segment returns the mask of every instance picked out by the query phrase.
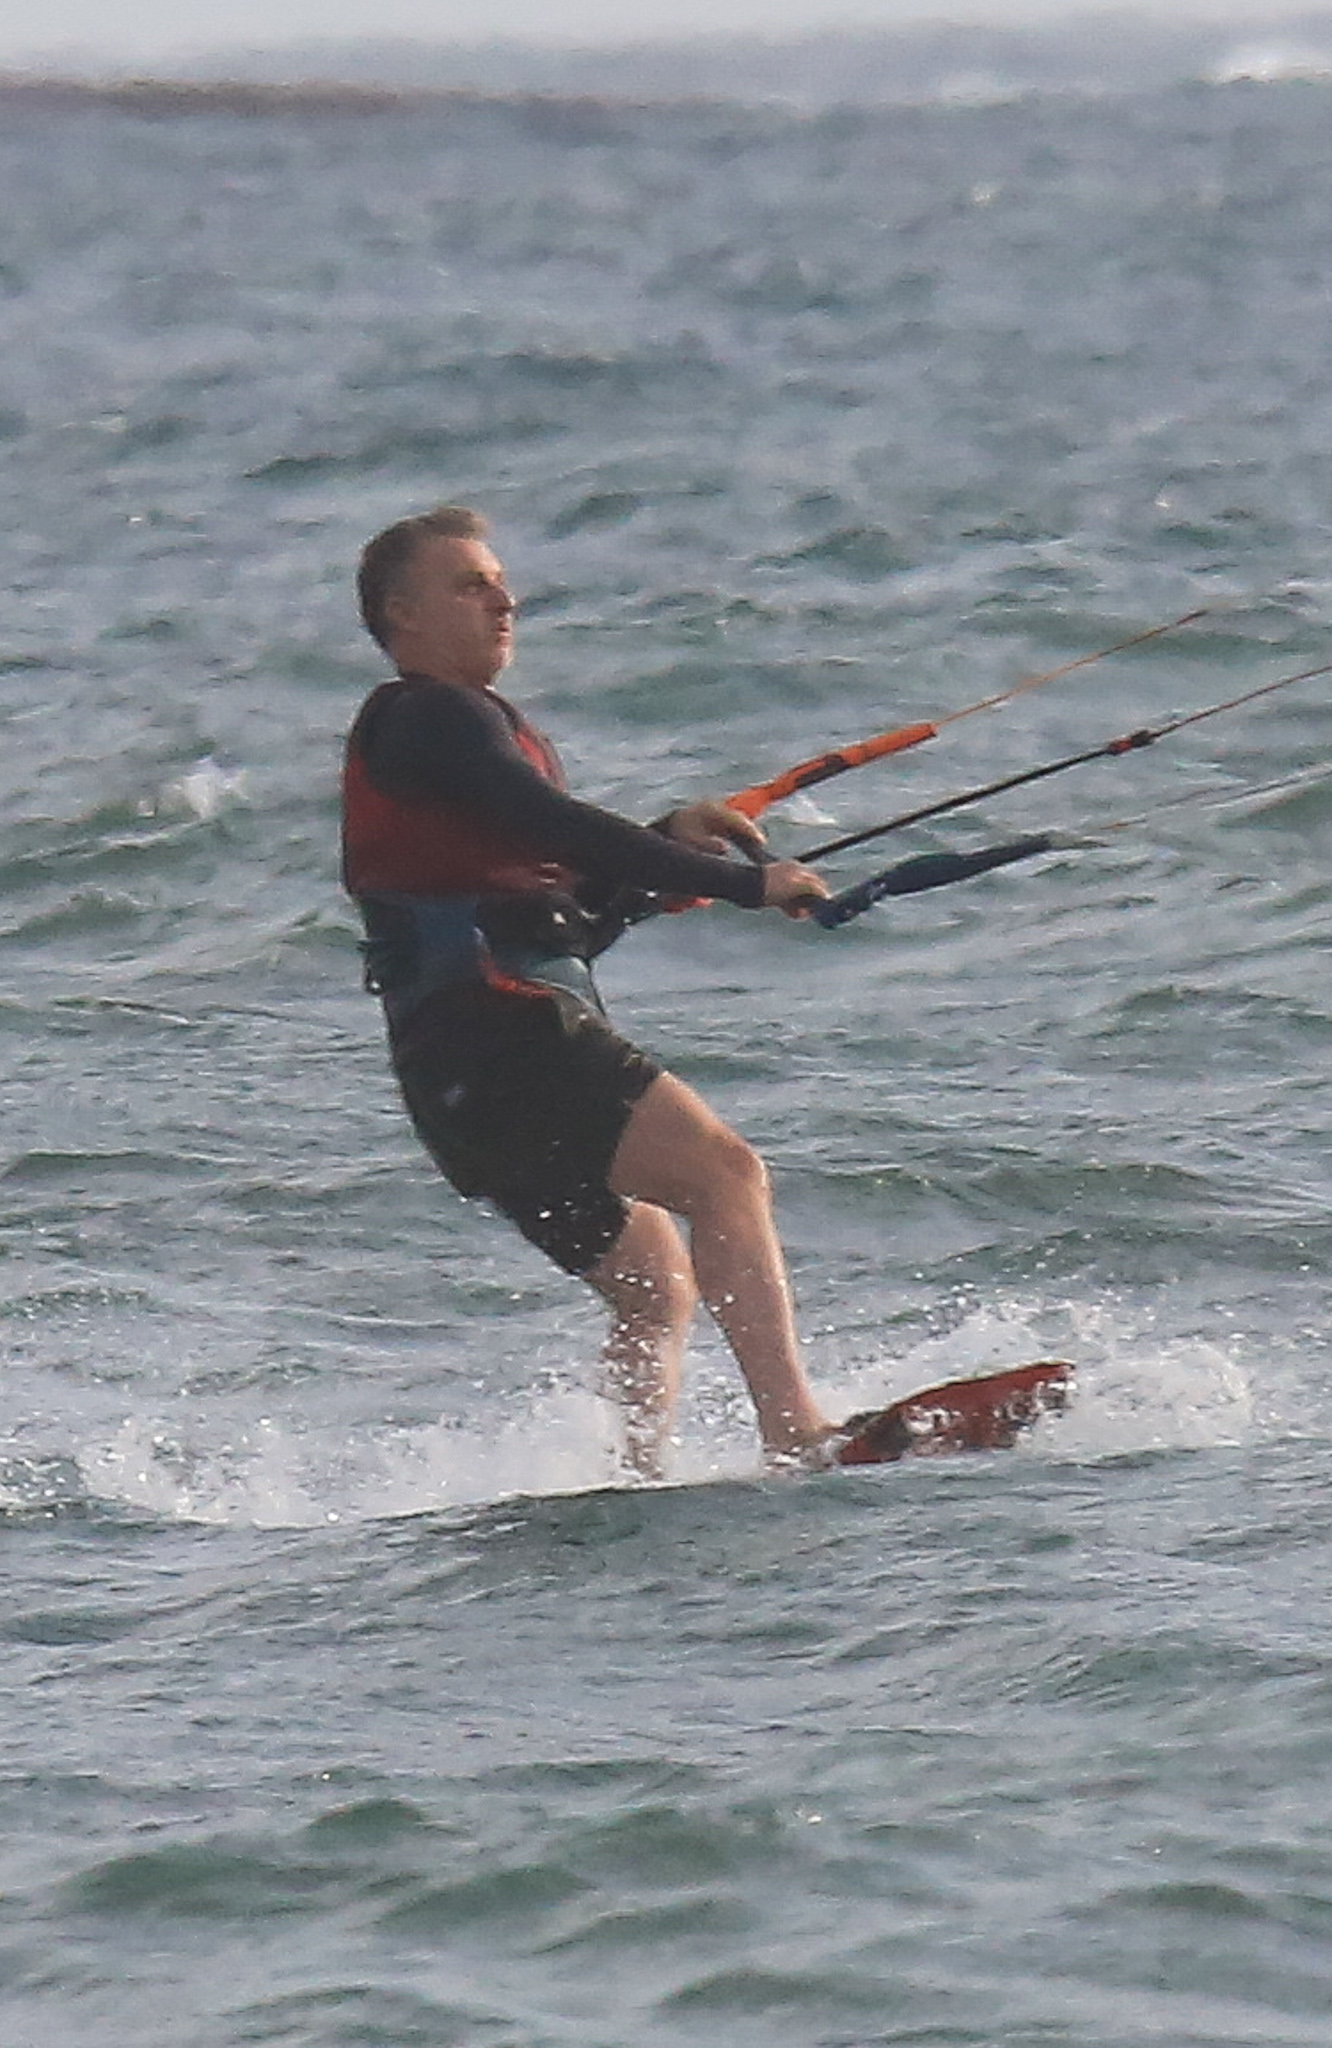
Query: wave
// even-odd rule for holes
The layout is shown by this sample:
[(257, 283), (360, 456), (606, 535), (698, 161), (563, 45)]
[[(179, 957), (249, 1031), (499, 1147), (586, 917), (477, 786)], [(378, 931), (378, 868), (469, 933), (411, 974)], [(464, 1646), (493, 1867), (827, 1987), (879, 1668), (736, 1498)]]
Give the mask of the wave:
[(1284, 41), (1242, 43), (1225, 55), (1206, 74), (1207, 82), (1214, 84), (1310, 82), (1319, 83), (1332, 81), (1332, 51)]
[[(69, 1416), (64, 1445), (0, 1441), (0, 1519), (65, 1518), (257, 1529), (333, 1529), (443, 1515), (459, 1531), (506, 1504), (578, 1515), (578, 1503), (625, 1495), (759, 1484), (762, 1478), (749, 1417), (740, 1400), (720, 1402), (705, 1387), (692, 1390), (666, 1487), (643, 1484), (619, 1466), (612, 1410), (594, 1395), (565, 1385), (478, 1418), (353, 1429), (309, 1428), (279, 1415), (239, 1418), (234, 1411), (235, 1386), (223, 1386), (212, 1414), (194, 1397), (188, 1414), (139, 1410), (90, 1430)], [(1042, 1426), (1012, 1457), (1075, 1464), (1233, 1445), (1284, 1426), (1273, 1410), (1273, 1357), (1266, 1358), (1265, 1406), (1259, 1414), (1241, 1347), (1202, 1337), (1166, 1337), (1124, 1303), (1069, 1300), (1057, 1317), (1062, 1347), (1080, 1361), (1077, 1397), (1069, 1413)], [(950, 1378), (972, 1377), (1048, 1349), (1054, 1309), (1035, 1310), (1016, 1296), (962, 1316), (951, 1329), (914, 1341), (903, 1358), (853, 1363), (826, 1343), (814, 1369), (831, 1411), (848, 1413)], [(809, 1484), (847, 1484), (838, 1476)]]

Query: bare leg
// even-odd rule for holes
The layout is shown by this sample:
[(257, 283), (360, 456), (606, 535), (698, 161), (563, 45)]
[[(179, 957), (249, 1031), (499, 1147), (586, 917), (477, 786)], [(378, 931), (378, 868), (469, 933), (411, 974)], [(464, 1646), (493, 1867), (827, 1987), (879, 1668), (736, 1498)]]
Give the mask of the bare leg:
[(693, 1269), (702, 1299), (723, 1330), (741, 1368), (754, 1401), (763, 1445), (770, 1455), (795, 1454), (818, 1440), (828, 1428), (806, 1379), (801, 1362), (786, 1267), (773, 1216), (766, 1168), (750, 1146), (719, 1119), (691, 1089), (670, 1074), (659, 1077), (638, 1103), (622, 1136), (609, 1178), (612, 1189), (631, 1199), (655, 1204), (685, 1218), (690, 1227)]
[(662, 1210), (637, 1201), (616, 1243), (585, 1276), (612, 1307), (612, 1324), (603, 1354), (608, 1390), (622, 1404), (628, 1464), (644, 1478), (661, 1477), (663, 1451), (678, 1400), (685, 1344), (698, 1300), (688, 1256), (674, 1223)]

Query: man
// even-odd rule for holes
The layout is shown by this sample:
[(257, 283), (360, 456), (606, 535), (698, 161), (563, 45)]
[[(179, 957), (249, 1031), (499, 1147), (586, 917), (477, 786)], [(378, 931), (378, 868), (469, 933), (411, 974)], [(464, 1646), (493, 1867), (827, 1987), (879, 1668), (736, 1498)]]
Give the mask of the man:
[[(813, 1455), (828, 1429), (802, 1368), (787, 1277), (762, 1161), (686, 1086), (616, 1034), (603, 1014), (588, 963), (623, 926), (626, 891), (713, 898), (801, 917), (828, 891), (819, 876), (789, 860), (762, 865), (762, 833), (721, 803), (696, 803), (647, 828), (570, 796), (552, 747), (493, 687), (512, 655), (515, 605), (482, 517), (464, 508), (447, 507), (391, 526), (364, 548), (357, 582), (363, 621), (399, 671), (363, 704), (348, 740), (344, 784), (343, 877), (367, 924), (367, 985), (383, 996), (392, 1062), (416, 1130), (443, 1173), (463, 1195), (485, 1195), (554, 1261), (595, 1288), (611, 1307), (607, 1379), (623, 1406), (629, 1462), (646, 1476), (658, 1472), (675, 1405), (687, 1332), (700, 1296), (725, 1333), (753, 1397), (764, 1450), (774, 1460)], [(688, 1253), (673, 1217), (689, 1226)]]

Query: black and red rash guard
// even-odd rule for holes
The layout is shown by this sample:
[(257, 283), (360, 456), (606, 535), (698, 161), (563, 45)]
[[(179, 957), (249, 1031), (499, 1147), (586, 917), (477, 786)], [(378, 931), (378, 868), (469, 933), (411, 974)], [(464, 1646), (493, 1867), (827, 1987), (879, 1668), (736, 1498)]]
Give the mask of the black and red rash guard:
[(762, 873), (746, 862), (700, 853), (567, 793), (558, 757), (545, 737), (495, 692), (408, 675), (383, 683), (364, 703), (348, 738), (344, 776), (343, 872), (346, 889), (359, 900), (386, 894), (435, 897), (576, 893), (581, 882), (607, 892), (621, 886), (675, 896), (721, 898), (748, 909), (761, 907)]

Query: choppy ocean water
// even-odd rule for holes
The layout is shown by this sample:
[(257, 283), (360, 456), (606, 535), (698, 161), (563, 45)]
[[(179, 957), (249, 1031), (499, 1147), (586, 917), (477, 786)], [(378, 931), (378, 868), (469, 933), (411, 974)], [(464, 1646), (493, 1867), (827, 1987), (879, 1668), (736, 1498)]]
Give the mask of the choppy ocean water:
[(394, 1100), (335, 871), (339, 739), (378, 666), (349, 600), (356, 549), (380, 523), (447, 497), (487, 508), (525, 603), (513, 689), (559, 740), (579, 789), (643, 816), (905, 718), (929, 718), (1204, 605), (1208, 617), (817, 793), (773, 825), (790, 849), (1332, 660), (1327, 87), (1239, 84), (856, 110), (498, 100), (407, 115), (140, 120), (93, 108), (0, 123), (4, 634), (0, 649), (5, 1420), (0, 2016), (15, 2048), (780, 2043), (800, 2048), (1325, 2044), (1332, 2001), (1328, 1480), (1328, 679), (890, 841), (884, 857), (1054, 826), (1101, 842), (876, 912), (837, 935), (715, 910), (632, 934), (602, 976), (616, 1016), (719, 1104), (771, 1158), (814, 1372), (835, 1407), (1055, 1350), (1079, 1363), (1078, 1407), (1010, 1456), (784, 1484), (759, 1478), (735, 1376), (700, 1325), (674, 1487), (618, 1486), (594, 1386), (598, 1315), (574, 1287), (431, 1177)]

